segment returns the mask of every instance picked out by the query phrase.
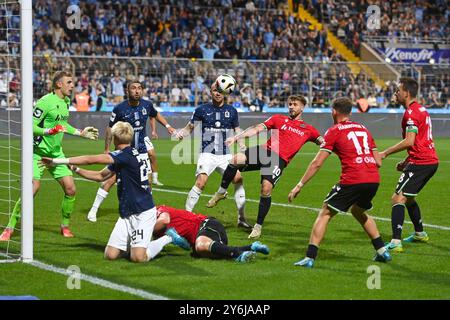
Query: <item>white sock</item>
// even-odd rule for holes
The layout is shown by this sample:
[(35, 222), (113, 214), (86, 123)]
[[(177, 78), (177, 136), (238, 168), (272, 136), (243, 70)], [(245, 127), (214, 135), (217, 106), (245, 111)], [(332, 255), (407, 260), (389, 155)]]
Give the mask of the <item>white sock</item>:
[(235, 184), (235, 191), (234, 195), (236, 204), (238, 211), (239, 218), (244, 218), (245, 214), (245, 203), (246, 201), (245, 190), (242, 183), (238, 183), (240, 184)]
[(100, 187), (97, 192), (97, 194), (91, 209), (90, 212), (97, 212), (102, 202), (105, 200), (109, 193), (102, 188)]
[(185, 208), (188, 211), (192, 211), (198, 201), (200, 196), (202, 192), (203, 191), (194, 185), (191, 189), (189, 193), (186, 201)]
[(158, 172), (152, 172), (152, 180), (153, 182), (158, 181)]
[(172, 238), (166, 235), (164, 235), (158, 239), (150, 242), (149, 246), (146, 250), (148, 262), (151, 258), (152, 259), (158, 255), (166, 245), (171, 243), (172, 242)]
[(217, 193), (221, 194), (225, 194), (227, 190), (220, 186)]

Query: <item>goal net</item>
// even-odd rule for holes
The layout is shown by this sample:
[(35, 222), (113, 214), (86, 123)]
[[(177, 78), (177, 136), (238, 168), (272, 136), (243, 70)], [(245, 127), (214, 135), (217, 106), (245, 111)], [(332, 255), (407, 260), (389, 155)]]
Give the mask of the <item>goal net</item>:
[[(32, 186), (32, 81), (32, 49), (31, 0), (24, 1), (0, 0), (0, 233), (9, 228), (13, 233), (12, 238), (2, 237), (0, 243), (0, 262), (5, 262), (22, 260), (27, 261), (32, 261), (32, 229), (33, 209)], [(21, 197), (22, 201), (22, 220), (12, 229), (10, 222), (15, 204)]]

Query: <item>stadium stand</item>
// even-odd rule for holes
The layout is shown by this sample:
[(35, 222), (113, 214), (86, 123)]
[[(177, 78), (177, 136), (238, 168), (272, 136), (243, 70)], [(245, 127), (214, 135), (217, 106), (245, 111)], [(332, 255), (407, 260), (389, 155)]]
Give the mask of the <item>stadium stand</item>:
[[(311, 107), (327, 107), (333, 98), (340, 95), (349, 95), (355, 102), (363, 97), (371, 108), (395, 107), (389, 103), (394, 87), (391, 83), (381, 86), (362, 70), (356, 74), (329, 43), (326, 30), (319, 30), (311, 24), (288, 12), (288, 1), (272, 0), (239, 1), (221, 0), (210, 1), (188, 0), (143, 1), (133, 0), (109, 1), (56, 1), (37, 0), (35, 4), (34, 31), (35, 65), (34, 70), (35, 96), (39, 96), (48, 89), (52, 70), (65, 69), (72, 71), (77, 76), (76, 95), (87, 89), (91, 98), (89, 111), (109, 111), (114, 102), (119, 101), (124, 94), (113, 89), (130, 78), (139, 78), (147, 89), (146, 96), (162, 108), (169, 106), (193, 106), (209, 100), (209, 85), (219, 73), (227, 72), (233, 75), (240, 86), (240, 92), (228, 98), (235, 106), (258, 111), (284, 105), (286, 96), (294, 92), (307, 95)], [(444, 10), (440, 2), (424, 8), (424, 1), (407, 1), (406, 6), (378, 1), (392, 16), (392, 21), (382, 20), (382, 27), (375, 35), (406, 37), (416, 35), (413, 30), (408, 34), (398, 20), (415, 18), (422, 38), (445, 37), (449, 12)], [(366, 36), (363, 25), (365, 17), (361, 12), (362, 2), (328, 1), (306, 1), (293, 1), (306, 8), (356, 52)], [(421, 87), (425, 105), (441, 108), (449, 108), (449, 74), (432, 70), (421, 73)], [(72, 4), (78, 5), (81, 13), (80, 30), (69, 30), (64, 22), (66, 18), (64, 8)], [(402, 75), (417, 75), (417, 69), (410, 66), (399, 66)], [(0, 77), (0, 91), (5, 86)], [(12, 45), (10, 52), (19, 50)]]

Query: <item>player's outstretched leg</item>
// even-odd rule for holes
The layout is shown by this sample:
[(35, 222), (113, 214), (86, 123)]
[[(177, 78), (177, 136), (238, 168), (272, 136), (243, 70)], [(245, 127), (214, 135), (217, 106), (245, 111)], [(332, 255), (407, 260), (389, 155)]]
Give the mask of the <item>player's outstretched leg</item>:
[(411, 220), (414, 226), (415, 232), (409, 236), (403, 239), (403, 241), (408, 243), (415, 242), (421, 242), (425, 243), (429, 241), (428, 234), (424, 231), (421, 216), (420, 208), (416, 201), (415, 201), (414, 197), (410, 197), (412, 198), (408, 198), (406, 205), (407, 210)]
[(75, 201), (76, 188), (75, 186), (73, 177), (68, 175), (58, 179), (58, 181), (63, 189), (65, 194), (62, 201), (61, 210), (62, 219), (61, 220), (61, 233), (63, 237), (70, 238), (74, 236), (70, 229), (69, 230), (70, 219), (74, 209)]
[(17, 223), (20, 218), (21, 208), (21, 199), (19, 198), (14, 207), (7, 226), (0, 236), (0, 241), (8, 241), (10, 240), (12, 235), (13, 235), (14, 230)]
[(405, 210), (406, 196), (405, 198), (401, 192), (398, 194), (394, 193), (392, 197), (392, 210), (391, 217), (392, 237), (391, 241), (385, 245), (385, 248), (393, 252), (399, 253), (404, 251), (401, 240), (401, 236), (404, 222), (405, 214)]
[(366, 214), (364, 209), (355, 204), (351, 209), (351, 213), (360, 224), (368, 235), (376, 252), (376, 253), (373, 259), (375, 261), (383, 262), (387, 262), (392, 260), (391, 256), (388, 250), (384, 247), (384, 243), (375, 223), (374, 219)]
[(309, 244), (307, 249), (305, 258), (293, 264), (295, 265), (308, 268), (312, 268), (317, 257), (318, 253), (319, 246), (326, 232), (327, 226), (329, 222), (337, 213), (337, 211), (329, 209), (328, 205), (325, 201), (322, 208), (317, 217), (312, 229)]
[(171, 242), (175, 245), (180, 247), (186, 250), (190, 250), (191, 248), (189, 242), (183, 237), (178, 234), (174, 228), (169, 228), (166, 232), (165, 234), (171, 238), (173, 240)]
[(207, 207), (211, 208), (217, 205), (218, 202), (226, 198), (227, 196), (227, 190), (231, 182), (232, 182), (236, 175), (238, 170), (238, 167), (234, 165), (230, 164), (229, 164), (225, 170), (222, 177), (221, 185), (218, 190), (215, 194), (209, 201), (207, 205)]
[(191, 189), (188, 194), (185, 205), (185, 209), (188, 211), (193, 212), (193, 210), (198, 201), (205, 186), (208, 180), (208, 175), (205, 173), (201, 173), (197, 175), (197, 176), (195, 184)]
[(264, 178), (261, 185), (261, 194), (260, 199), (257, 219), (257, 223), (253, 227), (252, 231), (248, 237), (250, 239), (256, 239), (260, 238), (262, 230), (262, 226), (265, 219), (270, 209), (271, 205), (271, 194), (273, 187), (272, 183)]
[(253, 227), (247, 221), (245, 215), (245, 207), (246, 199), (245, 190), (243, 184), (242, 178), (239, 172), (238, 172), (235, 177), (234, 183), (235, 189), (234, 197), (235, 197), (236, 206), (238, 210), (238, 219), (237, 226), (240, 227), (247, 229), (251, 229)]
[(109, 195), (109, 191), (115, 183), (116, 181), (116, 176), (114, 175), (107, 180), (102, 183), (98, 190), (93, 204), (87, 216), (87, 219), (92, 222), (96, 222), (97, 220), (97, 216), (98, 210), (100, 207), (102, 203), (107, 197)]

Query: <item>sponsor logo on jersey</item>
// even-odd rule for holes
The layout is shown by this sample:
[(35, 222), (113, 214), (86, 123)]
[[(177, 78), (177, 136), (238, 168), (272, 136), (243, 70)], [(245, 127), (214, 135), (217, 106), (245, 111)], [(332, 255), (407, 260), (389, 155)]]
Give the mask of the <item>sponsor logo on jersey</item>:
[(40, 118), (42, 116), (43, 112), (43, 110), (39, 108), (36, 108), (34, 111), (33, 116), (37, 118)]
[(301, 136), (304, 136), (305, 133), (299, 129), (297, 128), (293, 128), (290, 126), (285, 124), (279, 129), (282, 130), (286, 130), (297, 134)]

